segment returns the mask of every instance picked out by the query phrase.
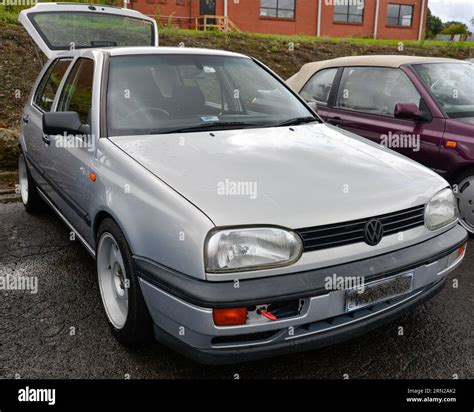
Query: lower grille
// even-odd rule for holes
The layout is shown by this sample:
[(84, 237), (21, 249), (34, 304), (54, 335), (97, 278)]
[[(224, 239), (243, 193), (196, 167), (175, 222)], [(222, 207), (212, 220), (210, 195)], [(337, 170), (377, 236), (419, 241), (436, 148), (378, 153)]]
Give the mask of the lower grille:
[(329, 225), (298, 229), (295, 231), (303, 238), (304, 252), (331, 248), (365, 241), (364, 230), (367, 222), (373, 219), (377, 219), (382, 223), (385, 236), (401, 232), (424, 225), (424, 218), (425, 206), (423, 205), (401, 211), (373, 217), (347, 222)]

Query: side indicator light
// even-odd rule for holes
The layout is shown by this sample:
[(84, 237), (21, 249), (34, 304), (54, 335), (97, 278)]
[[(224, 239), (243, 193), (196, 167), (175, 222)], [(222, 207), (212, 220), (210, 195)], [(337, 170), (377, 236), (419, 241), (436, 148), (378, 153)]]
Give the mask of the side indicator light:
[(89, 175), (89, 179), (91, 182), (95, 182), (97, 177), (95, 173), (94, 172), (90, 172)]
[(214, 322), (216, 326), (229, 326), (242, 325), (246, 324), (247, 316), (247, 310), (246, 306), (241, 308), (231, 308), (217, 309), (213, 309), (213, 316)]
[(465, 253), (466, 249), (466, 244), (463, 244), (458, 250), (458, 257), (464, 256), (462, 255)]
[(457, 142), (455, 141), (450, 141), (450, 140), (446, 142), (446, 147), (449, 148), (456, 148), (457, 146)]

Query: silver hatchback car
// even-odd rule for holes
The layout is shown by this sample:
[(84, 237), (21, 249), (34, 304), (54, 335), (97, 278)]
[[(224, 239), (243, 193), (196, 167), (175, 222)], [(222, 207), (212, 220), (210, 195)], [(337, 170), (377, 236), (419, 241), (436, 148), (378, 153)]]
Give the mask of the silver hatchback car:
[(244, 55), (221, 51), (159, 47), (156, 22), (136, 12), (104, 6), (45, 3), (22, 12), (20, 21), (49, 59), (38, 77), (23, 114), (19, 168), (22, 200), (28, 212), (36, 212), (46, 203), (61, 217), (96, 260), (99, 288), (112, 333), (123, 343), (133, 343), (154, 335), (158, 340), (204, 363), (231, 363), (322, 346), (362, 334), (432, 297), (443, 288), (448, 275), (464, 258), (467, 234), (458, 224), (456, 201), (446, 181), (427, 168), (358, 136), (323, 123), (311, 108), (266, 66)]

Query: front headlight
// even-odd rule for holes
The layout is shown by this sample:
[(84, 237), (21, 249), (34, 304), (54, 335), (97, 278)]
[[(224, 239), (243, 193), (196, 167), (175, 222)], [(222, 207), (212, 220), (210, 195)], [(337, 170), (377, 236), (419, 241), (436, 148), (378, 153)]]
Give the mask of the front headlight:
[(458, 211), (456, 199), (451, 189), (447, 188), (432, 197), (425, 209), (425, 225), (430, 230), (437, 230), (457, 220), (458, 216)]
[(300, 258), (303, 249), (302, 240), (296, 233), (284, 229), (270, 227), (242, 228), (218, 230), (210, 233), (205, 244), (206, 268), (207, 273), (234, 272), (258, 269), (264, 269), (289, 265), (295, 262)]

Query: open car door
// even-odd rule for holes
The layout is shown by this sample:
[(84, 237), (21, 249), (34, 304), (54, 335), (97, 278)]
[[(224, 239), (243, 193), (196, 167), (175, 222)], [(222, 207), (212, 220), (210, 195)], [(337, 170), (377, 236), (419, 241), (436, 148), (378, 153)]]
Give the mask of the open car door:
[(70, 50), (89, 48), (145, 46), (158, 46), (158, 28), (155, 20), (136, 11), (111, 6), (101, 5), (61, 3), (38, 3), (33, 7), (20, 12), (19, 20), (33, 40), (49, 59), (56, 57), (58, 53)]

